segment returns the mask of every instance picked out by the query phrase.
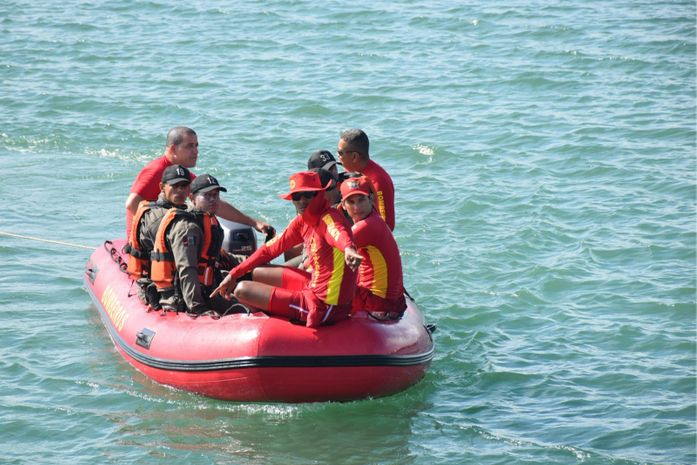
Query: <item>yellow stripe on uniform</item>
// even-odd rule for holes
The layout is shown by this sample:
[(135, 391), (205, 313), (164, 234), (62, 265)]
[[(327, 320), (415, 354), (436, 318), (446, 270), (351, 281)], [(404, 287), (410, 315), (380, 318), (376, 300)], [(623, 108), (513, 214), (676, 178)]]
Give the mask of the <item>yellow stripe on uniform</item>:
[(340, 235), (339, 231), (336, 226), (333, 219), (330, 214), (326, 214), (322, 217), (322, 221), (326, 224), (328, 232), (335, 241), (339, 240)]
[[(326, 303), (330, 305), (334, 305), (338, 304), (341, 288), (342, 281), (344, 276), (344, 253), (335, 247), (332, 247), (333, 257), (333, 264), (331, 276), (328, 283), (327, 292)], [(340, 234), (330, 214), (326, 214), (322, 217), (322, 221), (326, 224), (328, 232), (335, 241), (339, 240)]]
[(332, 250), (333, 252), (333, 267), (331, 276), (328, 283), (326, 303), (332, 305), (338, 304), (339, 297), (344, 274), (344, 253), (333, 246)]
[(372, 245), (367, 247), (368, 255), (373, 266), (373, 281), (370, 292), (380, 297), (386, 298), (387, 287), (388, 283), (388, 271), (386, 261), (379, 249)]

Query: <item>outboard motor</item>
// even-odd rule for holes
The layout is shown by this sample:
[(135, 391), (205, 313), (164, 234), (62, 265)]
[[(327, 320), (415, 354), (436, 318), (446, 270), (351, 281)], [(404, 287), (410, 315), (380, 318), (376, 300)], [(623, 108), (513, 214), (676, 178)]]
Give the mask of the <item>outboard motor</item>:
[(224, 238), (222, 248), (231, 253), (249, 256), (257, 249), (257, 241), (254, 229), (250, 226), (234, 222), (218, 217), (218, 220), (224, 231)]

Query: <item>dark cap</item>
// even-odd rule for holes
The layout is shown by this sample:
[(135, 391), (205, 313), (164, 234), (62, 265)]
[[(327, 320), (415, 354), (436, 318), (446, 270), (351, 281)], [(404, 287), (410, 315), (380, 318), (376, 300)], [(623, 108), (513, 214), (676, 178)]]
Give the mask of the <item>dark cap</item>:
[(313, 168), (308, 171), (317, 172), (320, 178), (321, 185), (332, 187), (337, 181), (337, 177), (333, 173), (326, 169), (318, 168)]
[(217, 189), (224, 192), (227, 192), (227, 189), (221, 186), (216, 178), (208, 174), (202, 174), (204, 175), (197, 176), (195, 180), (192, 182), (190, 190), (191, 194), (204, 193)]
[(161, 182), (172, 185), (177, 184), (181, 182), (191, 182), (191, 173), (187, 168), (180, 165), (171, 165), (166, 168), (163, 173), (162, 177)]
[(332, 153), (326, 150), (320, 150), (313, 153), (308, 160), (308, 169), (319, 168), (328, 170), (335, 165), (341, 165), (336, 160)]

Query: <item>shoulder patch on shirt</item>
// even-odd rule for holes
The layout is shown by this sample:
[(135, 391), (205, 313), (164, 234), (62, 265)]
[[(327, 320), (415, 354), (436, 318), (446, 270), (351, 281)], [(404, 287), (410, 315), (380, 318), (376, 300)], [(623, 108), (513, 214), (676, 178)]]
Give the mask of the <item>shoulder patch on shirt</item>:
[(196, 235), (192, 234), (186, 234), (188, 235), (184, 237), (183, 241), (183, 245), (186, 247), (190, 246), (195, 247), (197, 244), (197, 239)]

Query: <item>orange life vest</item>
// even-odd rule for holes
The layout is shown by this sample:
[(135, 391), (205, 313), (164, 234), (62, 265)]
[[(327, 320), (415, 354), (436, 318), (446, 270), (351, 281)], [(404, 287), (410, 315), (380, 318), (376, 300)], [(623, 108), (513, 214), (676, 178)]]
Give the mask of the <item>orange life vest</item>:
[(159, 290), (165, 290), (175, 287), (177, 273), (176, 266), (167, 235), (172, 226), (179, 220), (194, 221), (201, 229), (203, 234), (203, 242), (199, 249), (198, 264), (198, 275), (200, 283), (205, 286), (211, 286), (214, 281), (214, 272), (216, 260), (219, 255), (224, 237), (224, 233), (215, 216), (209, 213), (199, 211), (193, 212), (172, 208), (166, 213), (161, 222), (157, 232), (151, 257), (151, 278)]
[(156, 202), (141, 201), (139, 205), (136, 213), (132, 221), (127, 243), (124, 247), (122, 251), (128, 254), (127, 272), (132, 280), (137, 280), (144, 277), (148, 277), (150, 273), (150, 256), (151, 250), (144, 250), (140, 243), (141, 231), (141, 222), (143, 215), (154, 207), (163, 205)]

